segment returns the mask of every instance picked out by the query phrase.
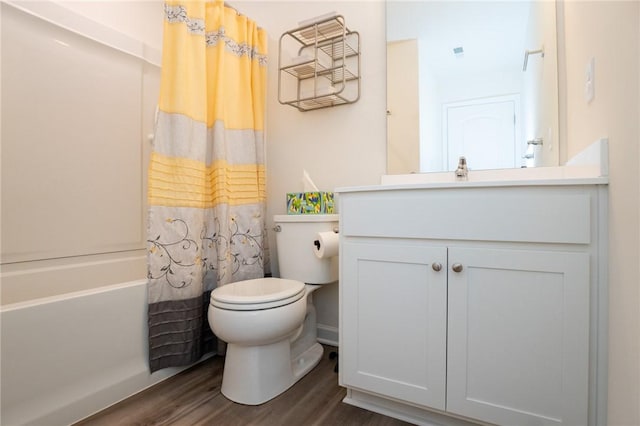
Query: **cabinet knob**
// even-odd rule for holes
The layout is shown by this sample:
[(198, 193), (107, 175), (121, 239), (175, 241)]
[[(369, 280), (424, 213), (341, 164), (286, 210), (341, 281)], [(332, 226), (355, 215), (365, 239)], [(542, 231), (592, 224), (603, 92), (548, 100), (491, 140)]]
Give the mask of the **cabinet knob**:
[(432, 269), (437, 272), (441, 271), (442, 267), (443, 266), (439, 263), (436, 262), (432, 263)]
[(462, 264), (458, 263), (454, 263), (452, 266), (452, 270), (457, 273), (462, 271), (463, 269), (463, 268)]

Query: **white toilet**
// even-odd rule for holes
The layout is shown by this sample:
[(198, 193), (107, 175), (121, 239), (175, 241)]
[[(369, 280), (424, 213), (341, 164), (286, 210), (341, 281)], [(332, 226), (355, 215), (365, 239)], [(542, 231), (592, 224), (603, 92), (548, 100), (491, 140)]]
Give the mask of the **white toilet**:
[(322, 285), (338, 281), (338, 257), (320, 259), (316, 256), (314, 243), (318, 232), (338, 231), (338, 214), (326, 215), (274, 215), (278, 261), (281, 278), (264, 278), (235, 282), (212, 290), (208, 315), (209, 323), (216, 336), (228, 343), (221, 392), (232, 401), (249, 405), (257, 405), (272, 399), (286, 390), (318, 364), (323, 354), (323, 348), (317, 341), (316, 316), (311, 293)]

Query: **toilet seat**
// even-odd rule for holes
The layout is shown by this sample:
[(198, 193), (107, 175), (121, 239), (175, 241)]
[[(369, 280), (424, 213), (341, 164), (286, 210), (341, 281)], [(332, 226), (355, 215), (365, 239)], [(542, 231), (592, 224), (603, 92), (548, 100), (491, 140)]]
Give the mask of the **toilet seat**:
[(236, 282), (218, 287), (211, 292), (210, 305), (223, 309), (232, 310), (245, 311), (271, 309), (286, 305), (295, 302), (304, 296), (305, 292), (305, 284), (299, 281), (279, 278), (261, 278)]

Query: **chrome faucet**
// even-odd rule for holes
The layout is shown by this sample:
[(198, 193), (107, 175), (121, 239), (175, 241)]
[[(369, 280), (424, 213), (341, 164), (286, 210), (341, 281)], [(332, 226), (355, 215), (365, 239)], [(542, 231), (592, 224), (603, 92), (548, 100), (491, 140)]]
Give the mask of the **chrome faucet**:
[(467, 180), (468, 178), (468, 171), (466, 159), (463, 155), (459, 159), (458, 165), (456, 170), (455, 171), (455, 175), (458, 181), (459, 180)]

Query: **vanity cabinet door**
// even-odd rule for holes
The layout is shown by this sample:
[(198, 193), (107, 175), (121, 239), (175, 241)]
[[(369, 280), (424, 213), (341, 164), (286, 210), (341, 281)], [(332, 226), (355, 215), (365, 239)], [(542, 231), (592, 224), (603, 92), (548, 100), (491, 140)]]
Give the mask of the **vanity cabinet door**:
[(445, 410), (446, 354), (446, 262), (447, 252), (445, 247), (429, 247), (422, 245), (405, 245), (393, 239), (383, 242), (344, 242), (341, 248), (341, 353), (340, 366), (343, 385), (368, 391), (420, 405)]
[(449, 247), (448, 290), (448, 348), (447, 411), (468, 417), (503, 425), (588, 425), (589, 311), (589, 254), (583, 253), (518, 250), (503, 250)]

